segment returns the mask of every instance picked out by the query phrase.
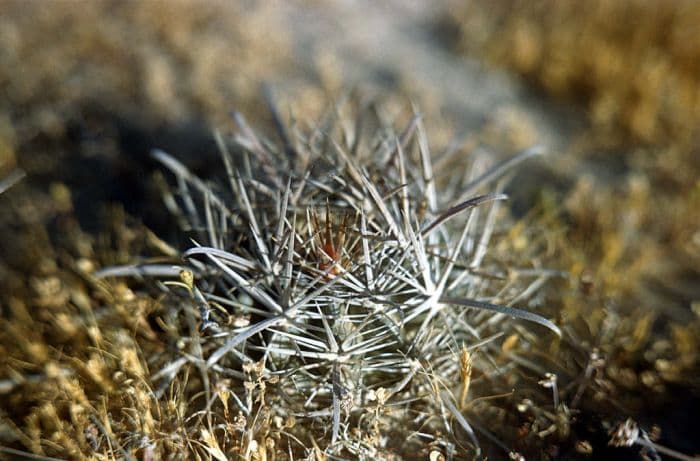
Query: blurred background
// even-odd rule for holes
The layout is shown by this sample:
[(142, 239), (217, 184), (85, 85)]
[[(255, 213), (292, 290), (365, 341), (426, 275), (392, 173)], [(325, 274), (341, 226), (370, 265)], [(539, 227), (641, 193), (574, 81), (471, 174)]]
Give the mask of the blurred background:
[[(700, 3), (694, 0), (490, 1), (451, 2), (383, 1), (224, 2), (220, 1), (3, 1), (0, 11), (0, 181), (23, 171), (27, 176), (0, 195), (0, 280), (5, 329), (22, 338), (18, 310), (61, 309), (61, 300), (75, 299), (75, 267), (128, 261), (134, 237), (105, 229), (123, 222), (140, 222), (164, 239), (175, 238), (174, 226), (162, 206), (148, 153), (154, 147), (165, 149), (202, 175), (220, 168), (211, 129), (230, 130), (233, 109), (263, 130), (272, 124), (261, 91), (269, 87), (284, 117), (312, 122), (338, 100), (349, 95), (384, 100), (390, 116), (400, 118), (413, 101), (425, 115), (430, 138), (444, 145), (457, 138), (467, 146), (488, 145), (496, 156), (507, 157), (537, 142), (548, 146), (548, 157), (525, 166), (512, 185), (513, 213), (524, 216), (529, 208), (541, 211), (539, 224), (554, 229), (549, 264), (571, 272), (573, 283), (562, 291), (561, 301), (573, 326), (583, 321), (592, 346), (608, 348), (610, 380), (619, 388), (618, 399), (645, 423), (661, 425), (667, 441), (679, 450), (698, 451), (689, 420), (700, 412), (698, 393), (698, 317), (700, 313), (700, 67)], [(4, 376), (21, 367), (10, 358), (22, 356), (25, 364), (49, 359), (7, 341), (0, 364)], [(51, 345), (55, 338), (48, 328), (35, 339)], [(607, 329), (611, 311), (615, 313), (616, 328)], [(121, 249), (104, 257), (105, 247)]]

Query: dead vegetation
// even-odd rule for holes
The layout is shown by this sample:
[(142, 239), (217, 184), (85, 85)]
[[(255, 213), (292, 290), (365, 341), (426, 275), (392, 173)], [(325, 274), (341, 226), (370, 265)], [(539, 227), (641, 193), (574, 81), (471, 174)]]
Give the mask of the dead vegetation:
[(621, 129), (634, 137), (647, 142), (670, 141), (681, 144), (691, 142), (698, 133), (700, 98), (700, 41), (694, 31), (700, 17), (700, 8), (695, 1), (681, 0), (652, 3), (636, 0), (613, 1), (601, 0), (585, 4), (569, 1), (563, 2), (542, 0), (534, 2), (518, 1), (474, 2), (462, 7), (455, 5), (450, 17), (459, 32), (455, 45), (463, 50), (481, 55), (520, 74), (544, 88), (548, 93), (582, 102), (588, 110), (598, 133), (611, 134)]
[[(605, 352), (604, 373), (609, 386), (623, 406), (674, 432), (682, 416), (654, 418), (649, 401), (658, 402), (658, 408), (696, 405), (699, 384), (696, 378), (698, 365), (696, 333), (700, 253), (698, 243), (698, 194), (700, 166), (697, 148), (698, 96), (700, 89), (697, 67), (700, 44), (690, 32), (700, 13), (696, 2), (679, 1), (658, 3), (600, 1), (583, 6), (572, 2), (477, 2), (454, 8), (446, 21), (457, 29), (453, 46), (518, 73), (556, 99), (580, 102), (588, 111), (591, 128), (574, 136), (562, 156), (560, 167), (590, 162), (590, 171), (572, 179), (573, 188), (545, 199), (548, 204), (562, 213), (561, 244), (566, 246), (553, 263), (575, 275), (582, 297), (563, 297), (568, 324), (577, 331), (581, 342)], [(688, 435), (670, 435), (676, 446), (697, 452)]]

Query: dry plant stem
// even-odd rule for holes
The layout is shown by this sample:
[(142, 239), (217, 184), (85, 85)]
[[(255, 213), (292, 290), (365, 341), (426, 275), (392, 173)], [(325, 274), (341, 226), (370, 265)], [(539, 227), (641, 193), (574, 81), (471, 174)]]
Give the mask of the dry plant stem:
[(90, 415), (90, 419), (91, 423), (97, 427), (104, 437), (108, 439), (111, 446), (116, 447), (117, 450), (124, 459), (128, 461), (135, 461), (135, 458), (132, 457), (130, 453), (126, 451), (124, 447), (116, 440), (112, 436), (99, 419), (93, 415)]
[(680, 452), (663, 446), (644, 439), (640, 439), (634, 443), (640, 446), (649, 448), (664, 455), (683, 461), (699, 461), (700, 457), (696, 456), (690, 456)]
[(19, 457), (15, 459), (25, 459), (41, 461), (63, 461), (58, 458), (50, 457), (31, 453), (7, 447), (0, 446), (0, 453), (3, 453), (17, 457)]
[(7, 190), (20, 181), (25, 177), (25, 172), (17, 168), (0, 180), (0, 194), (4, 193)]
[(618, 425), (610, 431), (611, 438), (608, 444), (620, 447), (637, 445), (643, 447), (643, 450), (649, 450), (652, 452), (645, 454), (657, 460), (661, 459), (658, 453), (661, 453), (670, 457), (683, 461), (697, 461), (700, 457), (692, 457), (674, 450), (657, 444), (652, 441), (646, 431), (630, 418)]

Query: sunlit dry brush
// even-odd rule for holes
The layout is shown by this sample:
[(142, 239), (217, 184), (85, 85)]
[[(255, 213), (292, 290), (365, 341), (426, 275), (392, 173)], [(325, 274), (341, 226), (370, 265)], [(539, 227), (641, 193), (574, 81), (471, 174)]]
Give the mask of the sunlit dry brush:
[[(82, 231), (70, 211), (70, 200), (66, 186), (55, 186), (53, 195), (39, 200), (23, 180), (1, 194), (3, 247), (0, 259), (0, 311), (0, 427), (0, 459), (117, 459), (125, 453), (138, 457), (151, 452), (151, 441), (178, 432), (171, 399), (153, 399), (149, 383), (148, 358), (164, 346), (147, 325), (146, 317), (156, 306), (153, 300), (130, 291), (123, 282), (109, 285), (93, 276), (95, 266), (131, 260), (136, 252), (147, 253), (142, 244), (133, 245), (142, 232), (135, 232), (120, 221), (112, 250), (114, 257), (106, 258), (96, 250), (95, 239)], [(168, 440), (172, 452), (183, 452), (187, 443), (181, 438)], [(37, 217), (43, 214), (53, 217), (53, 226), (46, 229)], [(19, 232), (8, 232), (10, 221)], [(186, 401), (181, 399), (180, 408), (186, 408)]]
[(5, 46), (0, 50), (0, 84), (3, 88), (3, 115), (10, 117), (20, 142), (29, 142), (30, 135), (37, 132), (51, 140), (60, 141), (71, 129), (71, 117), (83, 116), (90, 122), (90, 107), (104, 107), (111, 113), (130, 117), (134, 123), (147, 123), (153, 118), (175, 123), (200, 117), (210, 120), (224, 119), (229, 108), (224, 101), (232, 97), (247, 106), (248, 101), (252, 102), (261, 78), (284, 67), (288, 51), (279, 14), (264, 5), (174, 2), (165, 10), (161, 2), (115, 4), (100, 0), (78, 6), (75, 1), (63, 0), (46, 4), (9, 0), (3, 3), (3, 16), (0, 20), (0, 35)]
[(330, 114), (308, 130), (282, 123), (274, 111), (280, 146), (255, 133), (237, 113), (235, 136), (216, 135), (225, 174), (209, 181), (192, 175), (181, 162), (158, 149), (152, 154), (171, 174), (164, 202), (185, 226), (193, 244), (182, 252), (182, 265), (153, 264), (105, 269), (101, 276), (137, 275), (156, 278), (165, 295), (159, 322), (173, 341), (153, 379), (158, 382), (156, 396), (165, 393), (185, 372), (198, 387), (189, 390), (201, 409), (198, 413), (205, 444), (191, 447), (216, 457), (235, 454), (244, 458), (326, 456), (372, 459), (397, 457), (479, 455), (484, 444), (506, 456), (516, 428), (505, 431), (499, 426), (512, 406), (512, 391), (521, 379), (510, 356), (527, 350), (539, 335), (556, 339), (559, 327), (526, 307), (542, 283), (558, 273), (527, 264), (508, 265), (490, 255), (489, 242), (508, 231), (503, 188), (511, 167), (542, 150), (537, 146), (500, 165), (490, 166), (491, 158), (474, 153), (466, 158), (459, 149), (433, 155), (419, 114), (397, 133), (366, 107), (353, 117)]
[(458, 31), (457, 46), (481, 55), (522, 75), (541, 86), (549, 93), (582, 102), (590, 112), (592, 120), (600, 130), (621, 129), (639, 140), (655, 143), (669, 141), (691, 143), (698, 135), (697, 124), (700, 119), (700, 44), (694, 31), (700, 16), (700, 6), (692, 0), (678, 0), (662, 2), (596, 0), (591, 4), (540, 0), (533, 2), (478, 2), (456, 6), (449, 15), (449, 21)]
[[(569, 271), (581, 290), (562, 292), (564, 335), (575, 337), (573, 349), (563, 350), (559, 361), (585, 368), (587, 377), (595, 370), (590, 393), (572, 393), (568, 404), (602, 420), (620, 418), (624, 412), (660, 424), (663, 442), (689, 452), (699, 450), (693, 430), (676, 430), (692, 426), (687, 408), (697, 408), (700, 364), (698, 349), (700, 266), (700, 195), (698, 142), (700, 82), (698, 69), (700, 45), (693, 32), (700, 16), (700, 3), (691, 1), (654, 2), (597, 0), (588, 4), (544, 0), (533, 2), (474, 2), (454, 8), (447, 21), (457, 29), (454, 44), (519, 74), (555, 97), (576, 102), (589, 111), (590, 128), (573, 134), (563, 158), (577, 158), (573, 171), (564, 161), (554, 171), (564, 177), (573, 172), (571, 189), (561, 195), (554, 207), (561, 209), (568, 228), (559, 254), (550, 264)], [(591, 356), (588, 360), (573, 359), (581, 353)]]

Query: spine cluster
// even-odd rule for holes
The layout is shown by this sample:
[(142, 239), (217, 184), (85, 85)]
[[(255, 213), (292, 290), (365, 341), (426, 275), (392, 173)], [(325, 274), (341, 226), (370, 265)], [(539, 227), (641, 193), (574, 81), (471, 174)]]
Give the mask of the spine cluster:
[[(178, 267), (151, 265), (138, 270), (170, 281), (161, 286), (188, 303), (173, 302), (174, 307), (196, 312), (197, 326), (183, 332), (197, 340), (158, 375), (166, 383), (188, 363), (200, 370), (211, 408), (216, 390), (225, 382), (225, 411), (238, 415), (240, 435), (250, 443), (239, 442), (246, 457), (255, 447), (253, 434), (263, 411), (286, 437), (285, 450), (301, 454), (374, 459), (419, 442), (450, 458), (461, 447), (478, 456), (481, 438), (491, 436), (491, 429), (473, 421), (465, 410), (470, 400), (470, 383), (503, 373), (491, 357), (520, 318), (560, 333), (551, 321), (517, 306), (530, 295), (520, 278), (489, 259), (489, 242), (499, 230), (499, 206), (507, 197), (502, 191), (509, 168), (540, 151), (537, 146), (493, 168), (469, 168), (470, 160), (449, 152), (436, 159), (431, 154), (420, 116), (414, 116), (398, 135), (389, 127), (359, 121), (354, 128), (323, 123), (306, 133), (278, 122), (280, 146), (258, 136), (237, 114), (238, 132), (231, 139), (217, 134), (224, 173), (218, 183), (197, 178), (176, 159), (159, 150), (152, 154), (175, 178), (165, 203), (186, 223), (193, 245), (181, 253), (184, 264)], [(547, 276), (545, 271), (534, 275), (540, 281)]]

